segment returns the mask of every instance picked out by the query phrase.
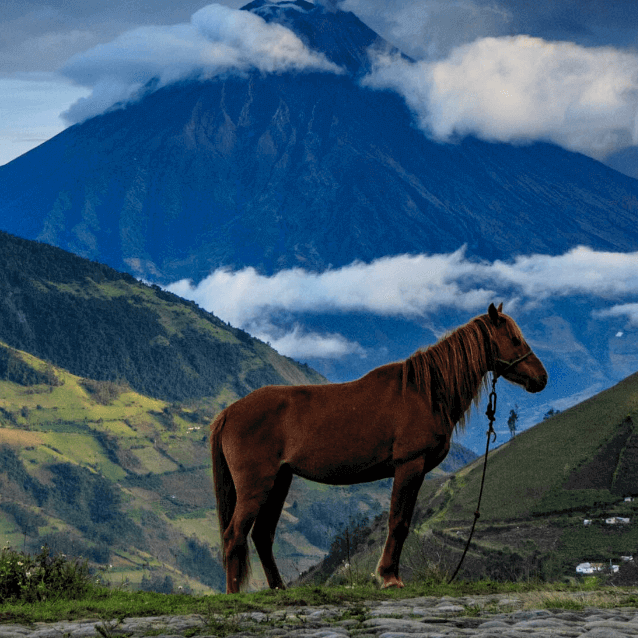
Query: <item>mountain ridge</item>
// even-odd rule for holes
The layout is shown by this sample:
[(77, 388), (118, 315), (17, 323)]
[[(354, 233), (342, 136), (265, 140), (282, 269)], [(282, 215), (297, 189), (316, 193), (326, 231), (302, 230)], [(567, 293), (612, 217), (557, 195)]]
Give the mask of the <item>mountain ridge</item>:
[[(52, 550), (87, 558), (96, 569), (112, 564), (111, 579), (131, 582), (135, 587), (172, 588), (166, 582), (199, 591), (223, 590), (223, 573), (218, 554), (219, 539), (210, 465), (208, 426), (217, 411), (251, 389), (268, 382), (304, 384), (327, 381), (313, 370), (281, 356), (267, 346), (186, 301), (101, 264), (91, 262), (54, 247), (0, 233), (0, 508), (0, 535), (14, 547), (35, 551), (46, 542)], [(276, 548), (284, 572), (290, 579), (325, 555), (331, 535), (350, 520), (376, 515), (389, 502), (390, 482), (331, 490), (325, 486), (295, 479), (282, 516)], [(229, 357), (211, 362), (221, 375), (194, 365), (192, 348), (206, 350), (201, 344), (215, 340), (226, 346)], [(456, 443), (437, 474), (453, 471), (475, 455)], [(146, 381), (143, 368), (153, 366), (172, 391)], [(121, 332), (128, 330), (122, 357), (114, 345)], [(60, 365), (63, 361), (94, 376), (73, 374)], [(177, 393), (186, 378), (192, 382), (186, 398)], [(132, 387), (155, 387), (155, 396), (146, 396)], [(26, 343), (31, 353), (6, 344), (8, 336), (13, 343)], [(186, 368), (172, 366), (171, 359), (189, 363)], [(252, 586), (264, 584), (258, 569)], [(155, 347), (172, 354), (158, 358)], [(48, 362), (32, 354), (46, 354)]]
[(170, 400), (193, 399), (242, 396), (266, 383), (304, 383), (327, 382), (310, 368), (279, 355), (267, 345), (232, 327), (194, 304), (154, 286), (143, 284), (131, 276), (48, 245), (22, 239), (0, 232), (0, 338), (13, 347), (24, 350), (80, 375), (106, 381), (125, 381), (133, 388), (155, 397)]

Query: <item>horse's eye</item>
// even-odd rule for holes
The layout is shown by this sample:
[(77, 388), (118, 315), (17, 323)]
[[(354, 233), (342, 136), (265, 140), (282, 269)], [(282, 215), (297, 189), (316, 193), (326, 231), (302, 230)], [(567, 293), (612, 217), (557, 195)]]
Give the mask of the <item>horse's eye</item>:
[(513, 337), (512, 340), (513, 345), (516, 347), (520, 346), (522, 342), (521, 341), (518, 337)]

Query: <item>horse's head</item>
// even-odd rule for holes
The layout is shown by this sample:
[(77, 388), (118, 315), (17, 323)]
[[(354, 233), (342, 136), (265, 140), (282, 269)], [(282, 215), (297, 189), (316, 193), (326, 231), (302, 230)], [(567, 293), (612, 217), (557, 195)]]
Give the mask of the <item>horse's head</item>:
[(502, 303), (497, 309), (492, 303), (488, 310), (488, 321), (492, 338), (494, 359), (493, 370), (496, 375), (523, 387), (529, 392), (534, 393), (543, 390), (547, 383), (548, 376), (544, 367), (525, 340), (518, 325), (508, 316), (502, 313)]

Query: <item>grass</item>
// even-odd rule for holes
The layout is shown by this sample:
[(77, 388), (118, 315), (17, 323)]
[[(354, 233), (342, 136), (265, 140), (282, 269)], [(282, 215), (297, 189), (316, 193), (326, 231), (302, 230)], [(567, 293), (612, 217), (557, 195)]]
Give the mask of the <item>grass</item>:
[[(365, 604), (377, 600), (396, 600), (426, 596), (439, 597), (446, 596), (455, 598), (503, 594), (514, 595), (520, 600), (524, 609), (550, 609), (581, 610), (587, 607), (609, 608), (618, 607), (638, 607), (638, 597), (633, 590), (599, 589), (600, 584), (572, 586), (483, 582), (472, 583), (462, 582), (452, 586), (429, 584), (411, 584), (400, 590), (381, 590), (371, 585), (354, 588), (305, 586), (281, 591), (264, 591), (231, 595), (193, 596), (181, 594), (160, 594), (152, 592), (128, 592), (120, 589), (94, 588), (84, 597), (74, 600), (55, 599), (36, 602), (17, 602), (0, 604), (0, 622), (26, 624), (67, 620), (95, 619), (109, 620), (137, 617), (200, 614), (216, 624), (218, 631), (237, 623), (237, 615), (246, 612), (260, 612), (268, 614), (287, 608), (332, 605), (344, 608), (339, 620), (353, 618), (362, 619), (365, 614)], [(494, 602), (483, 607), (474, 603), (468, 604), (465, 615), (475, 615), (505, 611)]]
[[(125, 592), (125, 586), (107, 587), (95, 584), (100, 578), (89, 574), (86, 564), (67, 559), (62, 555), (50, 556), (46, 546), (35, 558), (6, 548), (0, 553), (0, 589), (4, 603), (0, 605), (0, 622), (25, 624), (99, 618), (103, 623), (137, 617), (198, 614), (207, 619), (209, 628), (217, 635), (224, 636), (239, 631), (240, 613), (260, 612), (269, 616), (279, 610), (278, 618), (294, 623), (296, 614), (280, 613), (288, 608), (326, 605), (341, 607), (343, 611), (337, 619), (365, 620), (370, 601), (407, 599), (417, 597), (470, 597), (464, 614), (474, 616), (505, 610), (493, 596), (499, 594), (516, 595), (518, 607), (580, 610), (589, 607), (638, 606), (638, 595), (633, 591), (616, 588), (602, 588), (598, 578), (588, 578), (578, 584), (562, 584), (473, 582), (461, 581), (450, 585), (442, 579), (410, 584), (403, 589), (382, 590), (373, 583), (352, 587), (343, 586), (331, 587), (303, 586), (281, 591), (268, 590), (230, 595), (193, 596), (182, 594), (162, 594), (141, 591)], [(482, 605), (472, 597), (487, 596)]]
[(0, 553), (0, 600), (25, 603), (35, 603), (52, 599), (57, 600), (82, 598), (92, 589), (91, 578), (86, 561), (68, 560), (62, 553), (51, 557), (47, 546), (43, 546), (37, 555), (33, 556), (5, 547)]

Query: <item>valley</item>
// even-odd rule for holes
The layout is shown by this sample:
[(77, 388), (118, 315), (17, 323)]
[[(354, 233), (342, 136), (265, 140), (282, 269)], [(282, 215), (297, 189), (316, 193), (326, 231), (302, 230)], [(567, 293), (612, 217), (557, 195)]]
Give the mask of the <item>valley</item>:
[[(221, 591), (224, 577), (218, 552), (219, 536), (210, 465), (208, 426), (214, 410), (206, 400), (172, 403), (139, 395), (124, 384), (83, 379), (0, 343), (0, 356), (9, 362), (0, 385), (0, 544), (32, 552), (45, 542), (52, 551), (86, 558), (110, 582), (170, 591), (178, 586), (193, 592)], [(294, 479), (279, 527), (275, 550), (285, 577), (291, 580), (324, 557), (333, 535), (349, 522), (375, 516), (388, 506), (391, 482), (336, 488)], [(460, 466), (472, 453), (457, 448), (438, 474)], [(263, 586), (260, 568), (255, 565), (253, 587)]]

